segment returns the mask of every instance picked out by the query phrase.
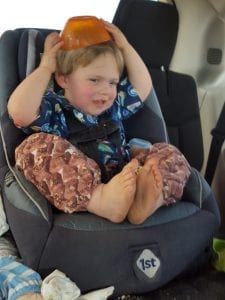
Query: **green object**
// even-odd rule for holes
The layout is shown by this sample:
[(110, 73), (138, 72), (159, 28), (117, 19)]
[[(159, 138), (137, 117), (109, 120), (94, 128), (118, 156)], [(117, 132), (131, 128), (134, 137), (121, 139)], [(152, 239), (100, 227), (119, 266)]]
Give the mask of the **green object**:
[(221, 271), (225, 272), (225, 240), (216, 238), (214, 238), (213, 241), (213, 245), (214, 255), (212, 263), (215, 268), (217, 271)]

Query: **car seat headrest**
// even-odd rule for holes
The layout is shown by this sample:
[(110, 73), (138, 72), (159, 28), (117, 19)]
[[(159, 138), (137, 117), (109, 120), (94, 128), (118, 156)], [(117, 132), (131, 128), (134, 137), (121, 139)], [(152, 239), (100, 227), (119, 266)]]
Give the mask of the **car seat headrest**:
[(136, 49), (147, 65), (149, 67), (157, 68), (162, 66), (167, 70), (170, 63), (175, 48), (178, 30), (178, 13), (175, 5), (153, 1), (139, 0), (127, 1), (121, 1), (114, 18), (113, 21), (123, 32), (134, 47)]
[(32, 72), (39, 63), (41, 54), (43, 52), (44, 36), (39, 30), (33, 29), (25, 29), (21, 35), (18, 46), (18, 71), (19, 81), (22, 81), (26, 76)]

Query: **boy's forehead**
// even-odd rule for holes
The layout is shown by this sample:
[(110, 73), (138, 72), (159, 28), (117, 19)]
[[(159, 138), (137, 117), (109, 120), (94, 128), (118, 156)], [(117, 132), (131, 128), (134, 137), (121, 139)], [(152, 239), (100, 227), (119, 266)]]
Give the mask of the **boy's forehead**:
[(79, 74), (84, 76), (84, 77), (88, 76), (88, 77), (103, 78), (109, 78), (115, 80), (119, 80), (120, 75), (118, 69), (115, 69), (113, 72), (111, 69), (105, 68), (81, 68), (77, 70), (79, 76)]
[(112, 67), (117, 65), (117, 61), (115, 57), (112, 53), (103, 53), (95, 57), (93, 57), (89, 62), (88, 59), (86, 65), (84, 62), (83, 67), (86, 68), (105, 68), (110, 66)]

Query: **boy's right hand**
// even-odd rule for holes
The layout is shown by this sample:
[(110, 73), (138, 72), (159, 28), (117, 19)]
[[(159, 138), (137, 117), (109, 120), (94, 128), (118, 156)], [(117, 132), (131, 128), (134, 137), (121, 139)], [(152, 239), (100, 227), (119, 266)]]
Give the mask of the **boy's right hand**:
[(59, 50), (63, 43), (63, 42), (60, 38), (59, 34), (56, 32), (52, 32), (46, 37), (44, 45), (44, 52), (41, 59), (40, 66), (41, 67), (48, 69), (51, 73), (54, 73), (56, 70), (56, 54), (58, 50)]

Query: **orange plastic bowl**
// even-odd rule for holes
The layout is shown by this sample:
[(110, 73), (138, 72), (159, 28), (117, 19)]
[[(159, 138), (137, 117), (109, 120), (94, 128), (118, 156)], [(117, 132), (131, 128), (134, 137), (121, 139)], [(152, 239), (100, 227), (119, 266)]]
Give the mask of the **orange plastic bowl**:
[(96, 17), (92, 16), (76, 16), (78, 17), (73, 17), (68, 20), (61, 34), (61, 38), (64, 43), (61, 49), (65, 50), (69, 50), (88, 47), (88, 46), (102, 43), (108, 41), (112, 39), (101, 20)]

